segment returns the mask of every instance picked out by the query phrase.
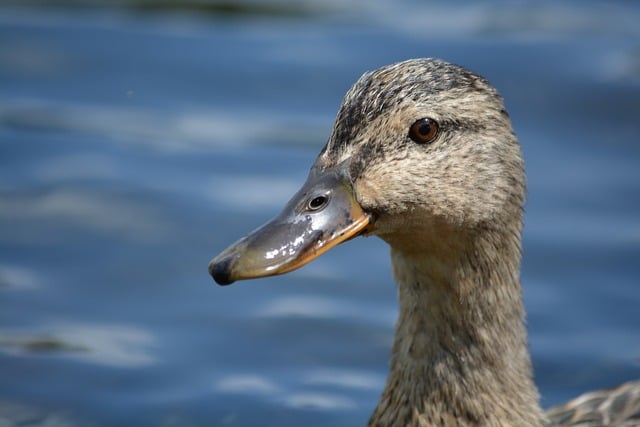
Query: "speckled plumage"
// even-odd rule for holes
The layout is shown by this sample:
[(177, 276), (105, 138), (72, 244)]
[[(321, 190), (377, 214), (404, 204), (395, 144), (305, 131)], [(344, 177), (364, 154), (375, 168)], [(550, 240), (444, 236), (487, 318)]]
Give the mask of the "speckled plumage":
[(380, 237), (390, 245), (393, 273), (398, 286), (399, 312), (387, 383), (369, 423), (371, 427), (406, 426), (416, 427), (495, 426), (539, 427), (546, 425), (592, 427), (603, 425), (626, 427), (640, 424), (640, 382), (632, 382), (612, 392), (599, 391), (543, 414), (538, 401), (527, 344), (520, 280), (521, 240), (525, 194), (524, 167), (520, 147), (499, 94), (485, 79), (461, 67), (433, 59), (415, 59), (391, 65), (363, 75), (346, 94), (329, 140), (315, 162), (305, 183), (276, 217), (218, 254), (209, 265), (209, 273), (220, 284), (289, 272), (305, 264), (340, 243), (363, 233)]
[[(534, 384), (527, 343), (520, 283), (521, 234), (525, 188), (524, 168), (520, 148), (499, 94), (486, 80), (464, 68), (434, 59), (417, 59), (394, 64), (363, 75), (348, 92), (339, 111), (332, 134), (315, 165), (327, 169), (347, 160), (358, 203), (376, 218), (370, 233), (387, 241), (391, 247), (392, 264), (399, 291), (400, 310), (386, 387), (368, 425), (374, 426), (542, 426), (547, 422), (538, 404), (538, 393)], [(416, 120), (429, 117), (440, 124), (439, 136), (430, 144), (417, 144), (408, 137), (408, 129)]]

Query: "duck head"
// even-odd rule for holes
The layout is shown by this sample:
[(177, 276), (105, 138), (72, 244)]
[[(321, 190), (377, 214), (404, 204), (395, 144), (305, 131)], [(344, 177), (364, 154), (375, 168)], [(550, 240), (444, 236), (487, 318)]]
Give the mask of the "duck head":
[(414, 59), (384, 67), (364, 74), (348, 91), (338, 112), (331, 136), (312, 167), (308, 179), (278, 216), (228, 248), (210, 262), (209, 271), (218, 284), (229, 284), (237, 280), (280, 274), (299, 268), (336, 245), (359, 235), (377, 235), (385, 240), (395, 249), (406, 253), (419, 252), (423, 254), (453, 251), (480, 229), (520, 228), (524, 195), (524, 171), (519, 147), (501, 98), (493, 87), (481, 77), (461, 67), (437, 59)]

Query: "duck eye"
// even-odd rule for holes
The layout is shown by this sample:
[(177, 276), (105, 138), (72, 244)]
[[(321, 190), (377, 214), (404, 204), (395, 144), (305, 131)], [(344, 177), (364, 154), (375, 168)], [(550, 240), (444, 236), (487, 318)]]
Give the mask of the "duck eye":
[(408, 136), (415, 142), (421, 144), (429, 143), (433, 141), (436, 137), (438, 135), (439, 129), (438, 123), (434, 120), (429, 118), (425, 118), (418, 120), (411, 125)]
[(326, 205), (328, 201), (328, 197), (323, 195), (324, 196), (319, 196), (315, 197), (308, 202), (308, 210), (313, 211), (315, 211), (321, 209)]

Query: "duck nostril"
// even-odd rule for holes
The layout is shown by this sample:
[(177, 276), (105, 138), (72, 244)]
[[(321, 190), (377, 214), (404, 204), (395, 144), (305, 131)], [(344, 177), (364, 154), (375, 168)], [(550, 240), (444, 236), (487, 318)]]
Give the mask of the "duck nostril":
[(328, 201), (328, 197), (326, 196), (317, 196), (309, 201), (308, 204), (308, 209), (311, 211), (316, 211), (322, 208), (326, 205)]

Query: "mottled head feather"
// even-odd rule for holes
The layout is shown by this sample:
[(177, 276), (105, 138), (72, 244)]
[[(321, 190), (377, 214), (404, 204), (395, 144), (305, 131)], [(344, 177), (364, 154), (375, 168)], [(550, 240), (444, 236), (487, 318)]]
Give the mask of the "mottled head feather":
[[(327, 158), (338, 159), (354, 142), (358, 142), (358, 136), (362, 130), (380, 116), (392, 110), (401, 108), (404, 103), (423, 103), (428, 100), (435, 103), (442, 99), (449, 98), (465, 101), (462, 95), (474, 92), (492, 100), (491, 104), (498, 106), (503, 114), (502, 100), (494, 88), (482, 77), (462, 67), (438, 59), (422, 58), (409, 60), (383, 67), (377, 70), (365, 73), (348, 91), (338, 112), (332, 134), (323, 152)], [(457, 113), (455, 117), (450, 117), (451, 122), (455, 121), (459, 125), (478, 126), (477, 116), (468, 116), (466, 122)]]
[[(462, 67), (436, 59), (412, 59), (365, 73), (348, 91), (338, 112), (333, 131), (316, 164), (320, 168), (331, 167), (347, 161), (359, 204), (377, 216), (376, 234), (389, 242), (411, 227), (412, 232), (432, 234), (435, 223), (445, 223), (457, 230), (481, 227), (503, 228), (507, 221), (520, 220), (524, 194), (524, 172), (520, 149), (500, 95), (484, 78)], [(423, 118), (434, 119), (440, 127), (437, 137), (430, 144), (417, 144), (409, 138), (410, 125)]]

